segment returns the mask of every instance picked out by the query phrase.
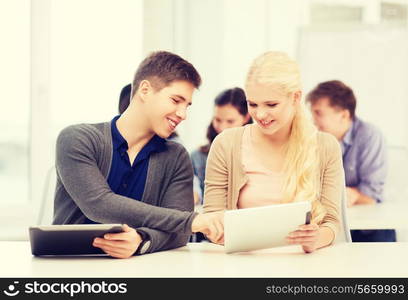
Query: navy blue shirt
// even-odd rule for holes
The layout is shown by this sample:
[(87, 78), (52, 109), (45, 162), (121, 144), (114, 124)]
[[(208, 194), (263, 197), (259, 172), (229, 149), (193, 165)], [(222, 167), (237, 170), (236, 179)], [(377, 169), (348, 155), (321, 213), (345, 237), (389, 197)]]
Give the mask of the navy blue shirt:
[(116, 122), (120, 115), (117, 115), (111, 122), (112, 141), (113, 149), (111, 168), (108, 177), (108, 184), (114, 193), (141, 201), (143, 196), (146, 181), (150, 155), (155, 152), (160, 152), (166, 150), (166, 140), (156, 135), (152, 137), (150, 141), (145, 145), (137, 155), (132, 165), (130, 163), (129, 157), (127, 153), (128, 145), (126, 141), (117, 129)]

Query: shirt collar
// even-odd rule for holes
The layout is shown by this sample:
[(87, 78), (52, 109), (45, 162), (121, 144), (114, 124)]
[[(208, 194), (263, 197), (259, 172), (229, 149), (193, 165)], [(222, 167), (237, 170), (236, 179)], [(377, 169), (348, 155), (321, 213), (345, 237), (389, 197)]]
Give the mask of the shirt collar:
[(160, 152), (166, 150), (166, 140), (156, 135), (154, 135), (146, 145), (142, 148), (141, 153), (141, 159), (148, 157), (152, 152)]
[[(119, 119), (120, 115), (116, 115), (112, 120), (111, 122), (111, 126), (113, 145), (113, 150), (124, 149), (125, 151), (129, 148), (127, 142), (121, 134), (118, 129), (116, 125), (116, 121)], [(157, 135), (154, 135), (149, 141), (142, 149), (145, 154), (148, 155), (153, 152), (160, 152), (166, 150), (166, 140), (162, 138)]]
[(114, 117), (111, 122), (111, 128), (113, 145), (113, 149), (116, 150), (122, 147), (123, 147), (127, 150), (128, 149), (128, 145), (127, 142), (121, 134), (118, 129), (116, 125), (116, 123), (120, 115), (118, 115)]
[(359, 120), (355, 119), (351, 121), (353, 122), (352, 123), (350, 127), (344, 136), (342, 140), (342, 143), (345, 145), (349, 145), (349, 146), (353, 144), (353, 134), (355, 126), (357, 121)]

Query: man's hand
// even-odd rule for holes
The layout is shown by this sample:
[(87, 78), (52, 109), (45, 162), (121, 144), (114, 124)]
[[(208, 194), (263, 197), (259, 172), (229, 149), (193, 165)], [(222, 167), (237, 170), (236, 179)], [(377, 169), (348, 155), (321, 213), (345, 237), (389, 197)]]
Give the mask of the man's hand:
[(350, 207), (356, 204), (360, 196), (360, 192), (355, 188), (346, 187), (347, 203), (347, 207)]
[(224, 210), (219, 212), (215, 212), (202, 214), (198, 214), (194, 219), (192, 225), (192, 232), (201, 232), (205, 234), (213, 243), (223, 244), (224, 230)]
[(119, 233), (109, 233), (104, 235), (104, 238), (95, 238), (93, 244), (94, 248), (95, 247), (101, 248), (104, 252), (113, 257), (118, 258), (128, 258), (132, 256), (136, 251), (139, 245), (142, 241), (142, 237), (132, 228), (125, 224), (123, 226), (123, 232)]
[(304, 252), (309, 253), (314, 252), (317, 248), (320, 235), (320, 227), (316, 224), (309, 224), (307, 225), (303, 225), (299, 226), (298, 230), (292, 232), (288, 235), (286, 239), (289, 244), (297, 244), (302, 246)]
[(369, 205), (373, 205), (377, 203), (377, 201), (361, 192), (356, 188), (354, 187), (346, 187), (347, 201), (347, 206), (350, 207), (359, 204)]

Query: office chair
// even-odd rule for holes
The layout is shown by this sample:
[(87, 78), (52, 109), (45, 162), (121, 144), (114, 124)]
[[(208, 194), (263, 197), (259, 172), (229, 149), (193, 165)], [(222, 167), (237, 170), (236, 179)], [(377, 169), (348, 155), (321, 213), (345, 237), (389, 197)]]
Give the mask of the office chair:
[(341, 225), (341, 229), (336, 238), (335, 243), (348, 243), (352, 242), (350, 230), (348, 225), (347, 214), (346, 197), (346, 193), (345, 186), (342, 191), (341, 203), (340, 205)]
[(47, 172), (44, 183), (42, 196), (41, 203), (37, 219), (37, 225), (51, 225), (53, 218), (53, 214), (54, 196), (56, 185), (56, 171), (55, 166), (52, 166)]

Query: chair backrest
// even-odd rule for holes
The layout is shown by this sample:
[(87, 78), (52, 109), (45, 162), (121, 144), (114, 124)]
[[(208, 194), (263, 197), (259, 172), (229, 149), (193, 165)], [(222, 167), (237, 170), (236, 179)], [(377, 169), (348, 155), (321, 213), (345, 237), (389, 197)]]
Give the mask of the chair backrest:
[(336, 238), (335, 243), (344, 243), (344, 242), (348, 243), (352, 242), (350, 231), (347, 218), (346, 193), (345, 186), (343, 189), (340, 208), (341, 222), (341, 229), (338, 234)]
[(37, 225), (50, 225), (53, 219), (53, 215), (54, 197), (56, 185), (56, 170), (53, 165), (47, 172), (43, 188), (42, 198), (37, 220)]

